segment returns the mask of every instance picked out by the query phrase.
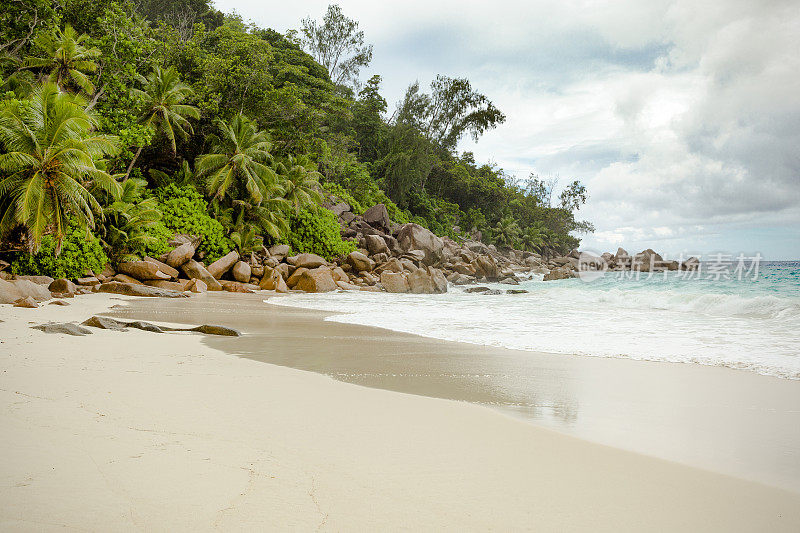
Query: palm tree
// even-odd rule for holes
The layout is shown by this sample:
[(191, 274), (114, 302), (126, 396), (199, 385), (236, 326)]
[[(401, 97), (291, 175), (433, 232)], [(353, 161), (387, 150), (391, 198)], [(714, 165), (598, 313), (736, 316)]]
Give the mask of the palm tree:
[(158, 243), (158, 238), (148, 233), (149, 229), (157, 226), (163, 215), (158, 206), (158, 200), (154, 197), (143, 199), (143, 193), (147, 184), (146, 180), (136, 179), (129, 179), (122, 184), (122, 190), (119, 198), (112, 198), (112, 202), (103, 207), (104, 222), (100, 229), (99, 235), (105, 247), (117, 252), (122, 260), (133, 259), (131, 251), (137, 249), (141, 250)]
[(501, 219), (494, 228), (494, 239), (497, 244), (503, 247), (512, 248), (519, 238), (520, 233), (520, 229), (517, 223), (509, 215)]
[(294, 158), (290, 155), (285, 166), (282, 162), (278, 166), (278, 172), (282, 178), (283, 196), (294, 208), (298, 213), (302, 207), (315, 206), (322, 201), (322, 196), (318, 190), (321, 174), (313, 169), (312, 165), (306, 157)]
[(52, 33), (42, 33), (32, 42), (42, 53), (42, 57), (27, 57), (25, 61), (25, 67), (32, 69), (41, 69), (48, 73), (46, 78), (63, 90), (72, 85), (89, 94), (94, 93), (94, 85), (86, 74), (96, 72), (97, 68), (95, 61), (102, 54), (98, 48), (88, 48), (82, 44), (89, 38), (86, 34), (78, 35), (71, 25), (67, 24), (63, 30), (57, 29)]
[(221, 133), (221, 137), (211, 136), (211, 153), (199, 156), (195, 163), (196, 176), (205, 181), (206, 191), (218, 201), (230, 196), (235, 199), (247, 199), (257, 206), (270, 197), (270, 192), (274, 191), (278, 177), (269, 165), (272, 158), (269, 152), (271, 145), (268, 134), (257, 129), (256, 123), (238, 113), (229, 124), (217, 119), (216, 123)]
[(544, 232), (545, 230), (539, 223), (528, 227), (522, 235), (522, 242), (524, 249), (533, 252), (541, 249), (541, 248), (545, 243), (545, 236)]
[[(137, 76), (137, 80), (142, 84), (143, 89), (131, 88), (131, 95), (140, 100), (142, 107), (140, 118), (141, 123), (153, 128), (156, 134), (163, 134), (169, 142), (173, 154), (177, 153), (176, 137), (184, 138), (193, 133), (193, 129), (186, 117), (199, 119), (200, 115), (199, 110), (194, 106), (181, 103), (195, 93), (189, 86), (180, 81), (179, 73), (172, 67), (165, 69), (156, 66), (153, 71), (147, 77)], [(140, 146), (137, 150), (125, 174), (125, 180), (129, 176), (144, 147)]]
[(55, 84), (49, 82), (34, 89), (27, 101), (11, 101), (0, 111), (0, 141), (7, 153), (0, 155), (0, 196), (3, 200), (1, 206), (0, 235), (20, 225), (27, 229), (31, 251), (37, 251), (43, 234), (51, 231), (58, 243), (56, 249), (58, 254), (69, 220), (76, 220), (83, 225), (94, 226), (94, 214), (102, 210), (89, 188), (101, 189), (118, 198), (122, 188), (109, 174), (96, 166), (96, 161), (107, 155), (116, 155), (119, 151), (116, 137), (97, 134), (92, 131), (96, 124), (96, 118), (84, 109), (85, 101), (80, 97), (60, 92)]

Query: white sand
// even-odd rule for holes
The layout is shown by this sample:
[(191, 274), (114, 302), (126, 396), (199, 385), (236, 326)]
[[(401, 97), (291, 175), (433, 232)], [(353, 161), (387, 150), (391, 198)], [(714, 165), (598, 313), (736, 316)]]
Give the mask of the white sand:
[(84, 337), (44, 334), (28, 326), (49, 321), (81, 321), (120, 301), (111, 295), (93, 295), (73, 300), (70, 307), (47, 306), (34, 310), (0, 306), (0, 422), (0, 530), (179, 531), (293, 529), (306, 530), (397, 529), (454, 530), (472, 529), (609, 530), (800, 531), (800, 495), (559, 435), (474, 405), (358, 387), (314, 374), (233, 357), (203, 346), (201, 335), (98, 331)]

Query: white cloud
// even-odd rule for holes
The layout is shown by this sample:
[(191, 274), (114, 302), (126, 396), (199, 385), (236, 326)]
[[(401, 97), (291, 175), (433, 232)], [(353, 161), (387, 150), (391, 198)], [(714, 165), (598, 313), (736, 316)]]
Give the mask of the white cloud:
[[(707, 0), (599, 1), (472, 2), (408, 0), (402, 3), (357, 1), (339, 2), (346, 14), (359, 19), (369, 41), (376, 45), (372, 72), (384, 75), (387, 101), (396, 102), (408, 83), (417, 79), (426, 84), (436, 73), (468, 77), (508, 115), (507, 123), (484, 136), (478, 144), (462, 143), (482, 160), (493, 160), (522, 178), (532, 171), (585, 181), (590, 192), (590, 203), (579, 213), (599, 229), (585, 240), (587, 246), (638, 246), (653, 238), (676, 250), (724, 246), (755, 250), (764, 245), (765, 256), (800, 257), (800, 100), (800, 12), (795, 1)], [(321, 16), (328, 3), (322, 0), (288, 6), (284, 3), (225, 0), (218, 7), (236, 10), (261, 24), (281, 30), (297, 26), (304, 15)]]

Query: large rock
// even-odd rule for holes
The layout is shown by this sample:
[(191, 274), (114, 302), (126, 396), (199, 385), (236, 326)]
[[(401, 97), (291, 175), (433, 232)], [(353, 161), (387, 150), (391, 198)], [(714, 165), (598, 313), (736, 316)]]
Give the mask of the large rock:
[(280, 262), (282, 260), (290, 253), (291, 249), (289, 245), (281, 244), (276, 244), (269, 248), (269, 254)]
[(374, 261), (362, 253), (357, 251), (352, 251), (347, 257), (347, 263), (351, 265), (355, 271), (359, 272), (366, 271), (371, 271), (375, 266)]
[(222, 285), (224, 291), (236, 293), (250, 293), (255, 292), (250, 288), (249, 283), (245, 284), (237, 281), (221, 280), (220, 282)]
[(274, 269), (265, 274), (260, 283), (259, 287), (264, 290), (273, 290), (280, 293), (287, 293), (289, 290), (283, 277), (277, 269)]
[(409, 292), (410, 289), (407, 277), (403, 272), (393, 272), (385, 269), (380, 276), (380, 282), (386, 291), (392, 293), (404, 293)]
[(147, 280), (143, 283), (148, 286), (155, 287), (163, 289), (172, 290), (178, 292), (184, 292), (186, 285), (180, 281), (160, 280)]
[(8, 280), (0, 280), (0, 303), (7, 304), (13, 304), (20, 299), (24, 299), (29, 297), (38, 302), (49, 300), (53, 297), (47, 288), (28, 280), (20, 279)]
[(680, 266), (681, 270), (695, 270), (699, 269), (700, 265), (700, 260), (695, 257), (691, 257), (683, 262)]
[(366, 235), (364, 238), (366, 245), (367, 250), (369, 251), (370, 255), (374, 255), (384, 253), (389, 253), (389, 249), (385, 240), (381, 236), (377, 235)]
[(232, 268), (232, 273), (235, 280), (244, 283), (249, 283), (252, 272), (251, 266), (247, 263), (242, 261), (238, 261)]
[(366, 210), (362, 216), (363, 220), (372, 226), (388, 231), (390, 227), (390, 221), (387, 209), (383, 203), (379, 203)]
[(328, 264), (325, 259), (318, 255), (310, 253), (303, 253), (286, 259), (288, 263), (297, 267), (300, 267), (312, 269)]
[(475, 269), (476, 275), (480, 275), (490, 281), (498, 280), (500, 277), (499, 269), (497, 263), (491, 255), (478, 255), (472, 265)]
[(329, 292), (339, 288), (334, 280), (330, 269), (326, 267), (321, 267), (304, 271), (294, 288), (308, 292), (315, 293), (322, 292)]
[(208, 266), (206, 269), (211, 276), (218, 280), (239, 261), (239, 253), (235, 251), (231, 251), (231, 252), (222, 257)]
[(151, 262), (140, 260), (142, 261), (137, 261), (123, 262), (118, 265), (118, 269), (120, 273), (125, 274), (141, 281), (160, 279), (171, 279), (170, 275), (161, 271), (158, 265)]
[(397, 234), (397, 240), (404, 251), (417, 250), (424, 252), (424, 262), (427, 266), (435, 264), (441, 260), (444, 246), (443, 240), (425, 228), (415, 223), (409, 223), (402, 225)]
[(165, 260), (166, 264), (174, 268), (179, 268), (194, 256), (196, 250), (194, 246), (191, 242), (187, 242), (178, 246), (169, 252)]
[(310, 269), (303, 267), (298, 267), (286, 280), (286, 284), (290, 289), (295, 287), (303, 273)]
[(430, 294), (435, 292), (435, 285), (428, 271), (423, 269), (420, 269), (408, 275), (408, 281), (410, 289), (410, 292), (418, 294)]
[(207, 286), (209, 291), (221, 291), (222, 287), (218, 280), (212, 276), (202, 264), (194, 260), (188, 260), (182, 267), (182, 269), (190, 279), (201, 279)]
[(51, 292), (64, 295), (74, 295), (77, 289), (75, 285), (69, 280), (63, 278), (52, 281), (48, 288)]
[(131, 296), (148, 297), (157, 297), (182, 298), (189, 297), (181, 292), (138, 284), (123, 283), (112, 281), (100, 285), (98, 292), (118, 294)]
[(178, 270), (154, 258), (148, 256), (144, 256), (143, 260), (154, 264), (158, 267), (159, 271), (164, 273), (170, 276), (170, 278), (174, 279), (178, 278), (179, 274)]
[(122, 273), (118, 273), (109, 281), (115, 281), (123, 283), (138, 284), (143, 284), (142, 282), (132, 277)]
[(330, 210), (338, 217), (347, 212), (351, 212), (351, 207), (348, 203), (344, 202), (340, 202), (330, 207)]
[(23, 280), (27, 280), (37, 284), (42, 285), (48, 286), (55, 280), (51, 277), (47, 276), (25, 275), (16, 275), (14, 279)]
[(569, 268), (563, 267), (558, 268), (554, 269), (544, 275), (543, 281), (549, 281), (567, 279), (573, 277), (573, 273)]
[(442, 271), (436, 268), (432, 267), (428, 267), (428, 271), (433, 283), (434, 291), (436, 293), (446, 293), (448, 289), (448, 284), (447, 280)]

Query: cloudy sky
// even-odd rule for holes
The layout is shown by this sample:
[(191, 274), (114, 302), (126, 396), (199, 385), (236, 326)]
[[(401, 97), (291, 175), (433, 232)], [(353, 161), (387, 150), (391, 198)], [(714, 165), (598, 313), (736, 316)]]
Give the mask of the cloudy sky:
[[(543, 177), (558, 176), (563, 184), (578, 178), (587, 185), (591, 198), (579, 215), (595, 224), (597, 232), (584, 238), (582, 247), (601, 251), (623, 246), (631, 251), (651, 247), (675, 256), (681, 253), (761, 253), (768, 259), (800, 259), (800, 10), (796, 1), (743, 0), (553, 1), (419, 1), (387, 2), (340, 0), (344, 14), (359, 20), (368, 42), (374, 44), (374, 60), (363, 79), (374, 73), (384, 76), (384, 94), (392, 107), (413, 80), (427, 86), (437, 73), (467, 78), (507, 114), (507, 122), (475, 143), (463, 142), (460, 149), (474, 151), (479, 161), (492, 161), (521, 179), (533, 172)], [(323, 17), (328, 1), (217, 0), (217, 7), (279, 31), (299, 27), (303, 16)]]

